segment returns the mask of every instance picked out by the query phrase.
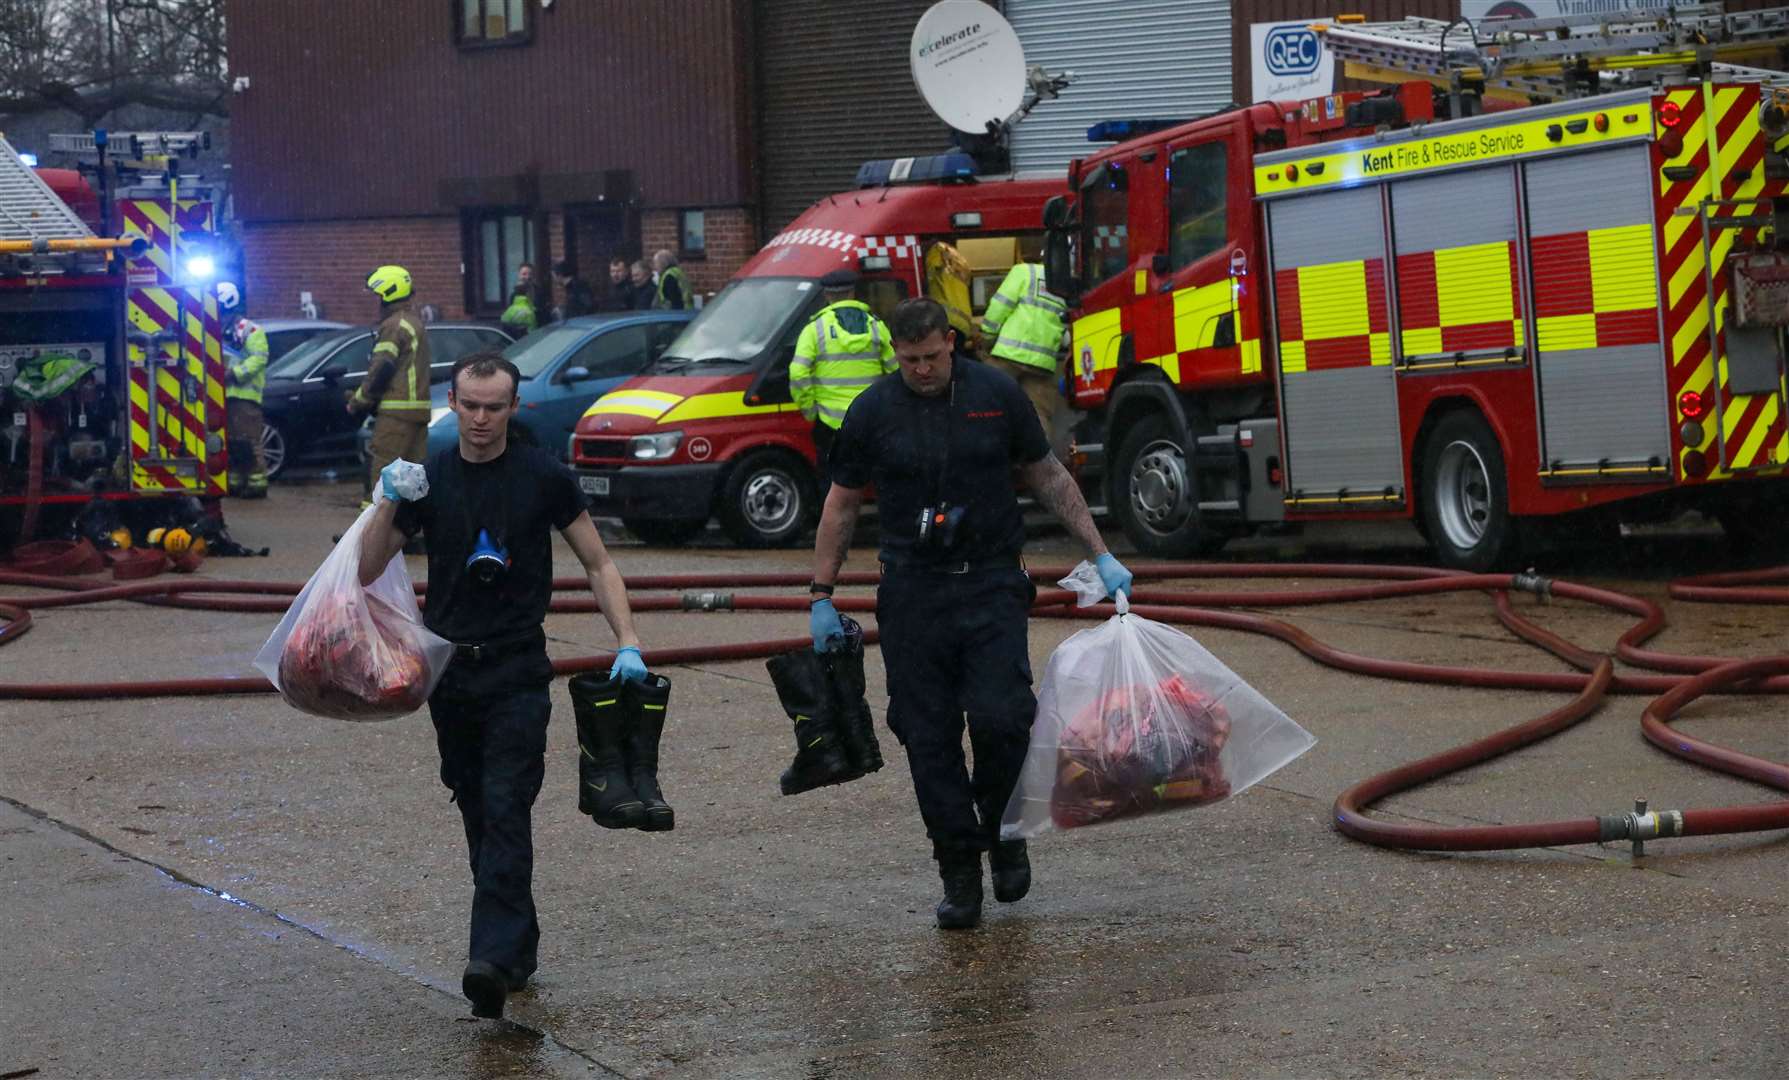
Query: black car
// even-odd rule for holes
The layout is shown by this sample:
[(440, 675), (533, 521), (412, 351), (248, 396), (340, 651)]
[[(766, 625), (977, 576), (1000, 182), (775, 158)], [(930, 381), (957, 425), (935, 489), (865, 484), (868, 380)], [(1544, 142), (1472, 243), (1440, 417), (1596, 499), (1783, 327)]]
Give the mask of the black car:
[[(333, 321), (279, 318), (261, 319), (250, 319), (264, 332), (268, 340), (270, 363), (279, 360), (299, 345), (320, 336), (353, 328), (348, 324)], [(227, 341), (223, 350), (233, 364), (241, 359), (240, 349), (233, 343)], [(234, 320), (226, 318), (227, 324)]]
[[(295, 463), (353, 463), (357, 457), (356, 435), (361, 421), (347, 412), (344, 404), (364, 378), (375, 340), (373, 327), (360, 327), (319, 336), (303, 343), (269, 366), (263, 400), (265, 423), (262, 444), (270, 479)], [(501, 330), (473, 323), (429, 323), (425, 328), (431, 350), (431, 383), (447, 381), (454, 361), (471, 351), (504, 349), (513, 339)]]

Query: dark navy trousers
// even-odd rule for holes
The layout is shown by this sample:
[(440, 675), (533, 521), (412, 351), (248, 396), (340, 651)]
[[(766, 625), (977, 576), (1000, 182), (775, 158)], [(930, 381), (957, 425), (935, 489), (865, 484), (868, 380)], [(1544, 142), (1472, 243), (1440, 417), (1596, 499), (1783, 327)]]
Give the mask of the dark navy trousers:
[[(907, 752), (916, 797), (936, 858), (946, 861), (987, 850), (997, 838), (1000, 818), (1023, 766), (1036, 707), (1028, 649), (1027, 616), (1035, 591), (1024, 571), (1017, 567), (956, 574), (886, 568), (877, 593), (877, 620), (890, 697), (889, 726)], [(966, 721), (973, 758), (972, 773), (961, 743)]]
[(543, 651), (532, 651), (482, 664), (456, 658), (429, 699), (441, 760), (441, 780), (450, 790), (462, 816), (474, 886), (470, 922), (469, 960), (494, 963), (518, 988), (536, 969), (540, 933), (532, 892), (533, 853), (531, 811), (542, 785), (550, 700), (547, 687), (552, 672)]

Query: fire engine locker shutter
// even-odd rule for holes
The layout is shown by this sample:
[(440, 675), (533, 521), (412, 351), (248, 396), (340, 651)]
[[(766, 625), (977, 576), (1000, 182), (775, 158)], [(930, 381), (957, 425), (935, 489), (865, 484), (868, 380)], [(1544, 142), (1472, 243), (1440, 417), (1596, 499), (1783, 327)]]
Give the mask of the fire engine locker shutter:
[(1668, 461), (1669, 447), (1665, 362), (1660, 341), (1656, 260), (1647, 150), (1636, 145), (1529, 163), (1525, 171), (1544, 463), (1550, 467)]
[(1513, 251), (1516, 238), (1515, 171), (1507, 166), (1470, 170), (1397, 182), (1391, 192), (1401, 355), (1406, 362), (1420, 362), (1426, 357), (1483, 354), (1519, 345), (1521, 311)]
[(859, 166), (867, 160), (947, 152), (951, 145), (948, 128), (930, 112), (913, 84), (907, 52), (915, 25), (933, 0), (760, 0), (753, 6), (756, 21), (760, 146), (757, 167), (766, 236), (774, 235), (820, 197), (852, 187)]
[(1287, 432), (1289, 489), (1302, 498), (1320, 499), (1345, 493), (1357, 496), (1402, 489), (1403, 469), (1386, 309), (1384, 229), (1379, 186), (1275, 200), (1269, 204), (1276, 322), (1284, 424)]
[(1023, 45), (1027, 64), (1054, 72), (1073, 71), (1076, 79), (1057, 100), (1043, 102), (1013, 130), (1011, 146), (1014, 170), (1029, 175), (1061, 174), (1072, 157), (1083, 157), (1098, 147), (1087, 140), (1087, 128), (1103, 121), (1125, 119), (1189, 119), (1227, 107), (1232, 100), (1231, 3), (1209, 0), (1006, 0), (1003, 10)]

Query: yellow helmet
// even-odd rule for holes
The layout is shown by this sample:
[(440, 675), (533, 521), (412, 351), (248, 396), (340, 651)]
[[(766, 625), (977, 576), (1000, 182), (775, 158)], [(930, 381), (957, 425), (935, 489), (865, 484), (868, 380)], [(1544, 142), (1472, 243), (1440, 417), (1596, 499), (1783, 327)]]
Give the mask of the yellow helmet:
[(145, 538), (146, 543), (151, 547), (159, 547), (162, 545), (164, 536), (168, 530), (164, 527), (157, 527), (148, 531)]
[(109, 537), (113, 545), (120, 550), (130, 550), (133, 545), (133, 538), (129, 529), (121, 527), (111, 531)]
[(188, 530), (176, 527), (166, 531), (162, 538), (162, 547), (169, 555), (179, 555), (185, 552), (193, 543), (193, 538)]
[(377, 294), (383, 302), (394, 302), (410, 297), (413, 291), (411, 275), (404, 267), (393, 265), (387, 265), (377, 268), (366, 281), (366, 287)]

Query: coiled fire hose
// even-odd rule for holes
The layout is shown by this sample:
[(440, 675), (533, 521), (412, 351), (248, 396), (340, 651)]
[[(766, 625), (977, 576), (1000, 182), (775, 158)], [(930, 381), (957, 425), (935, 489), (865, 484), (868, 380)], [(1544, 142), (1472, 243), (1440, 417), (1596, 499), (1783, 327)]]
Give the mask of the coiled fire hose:
[[(1368, 817), (1365, 809), (1377, 801), (1554, 735), (1594, 714), (1609, 693), (1655, 695), (1642, 714), (1642, 735), (1657, 748), (1689, 761), (1789, 793), (1789, 765), (1740, 753), (1676, 732), (1669, 723), (1687, 704), (1710, 693), (1789, 693), (1789, 656), (1738, 658), (1671, 654), (1643, 647), (1666, 626), (1663, 610), (1652, 601), (1619, 592), (1527, 574), (1469, 574), (1432, 568), (1325, 564), (1182, 564), (1136, 567), (1138, 582), (1280, 578), (1354, 579), (1354, 583), (1314, 589), (1202, 591), (1139, 588), (1132, 597), (1132, 612), (1157, 621), (1242, 631), (1273, 637), (1327, 667), (1378, 678), (1457, 686), (1571, 693), (1571, 702), (1483, 739), (1382, 773), (1346, 789), (1335, 802), (1335, 827), (1349, 837), (1380, 846), (1421, 850), (1494, 850), (1627, 840), (1636, 848), (1650, 838), (1789, 829), (1789, 800), (1747, 806), (1621, 813), (1554, 822), (1459, 827), (1392, 823)], [(1477, 590), (1491, 595), (1499, 621), (1518, 638), (1577, 668), (1576, 672), (1541, 672), (1420, 663), (1359, 655), (1322, 641), (1290, 623), (1245, 610), (1421, 596)], [(283, 613), (299, 584), (191, 579), (107, 584), (49, 575), (0, 571), (0, 584), (61, 592), (0, 600), (0, 646), (31, 629), (31, 610), (119, 600), (212, 611)], [(628, 580), (634, 611), (806, 611), (804, 597), (742, 595), (731, 590), (758, 588), (798, 589), (807, 582), (803, 573), (645, 575)], [(48, 684), (0, 684), (0, 699), (82, 699), (263, 693), (274, 689), (259, 675), (221, 678)], [(1586, 603), (1634, 617), (1611, 655), (1579, 646), (1528, 620), (1511, 603), (1511, 591)], [(1789, 568), (1707, 576), (1675, 583), (1669, 593), (1680, 600), (1732, 603), (1789, 603)], [(653, 666), (766, 657), (810, 644), (805, 637), (652, 649), (643, 658)], [(1036, 617), (1104, 620), (1112, 614), (1111, 604), (1076, 609), (1072, 592), (1041, 589), (1031, 612)], [(556, 675), (606, 668), (610, 653), (554, 661)], [(555, 596), (551, 612), (597, 612), (593, 597)], [(843, 611), (874, 611), (873, 599), (840, 595), (834, 603)], [(876, 573), (843, 573), (842, 586), (873, 586)], [(554, 579), (554, 592), (583, 592), (585, 578)], [(1032, 580), (1049, 584), (1065, 574), (1066, 568), (1032, 569)], [(1615, 671), (1616, 659), (1643, 671)], [(654, 590), (682, 590), (678, 595), (642, 595)]]

